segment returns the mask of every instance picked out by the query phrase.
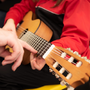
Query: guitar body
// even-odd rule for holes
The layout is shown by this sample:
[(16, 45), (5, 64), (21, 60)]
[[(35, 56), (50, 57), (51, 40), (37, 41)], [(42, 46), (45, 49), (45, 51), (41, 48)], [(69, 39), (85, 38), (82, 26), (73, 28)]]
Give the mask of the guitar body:
[[(39, 36), (40, 37), (41, 37), (46, 40), (49, 41), (51, 39), (52, 35), (53, 34), (51, 30), (48, 26), (38, 19), (36, 19), (35, 13), (34, 15), (31, 11), (27, 13), (23, 19), (23, 22), (21, 24), (17, 29), (17, 36), (19, 37), (21, 35), (24, 30), (29, 29), (27, 30)], [(25, 64), (29, 64), (30, 54), (30, 52), (26, 50), (25, 49), (25, 54), (24, 55), (22, 64), (27, 65)]]

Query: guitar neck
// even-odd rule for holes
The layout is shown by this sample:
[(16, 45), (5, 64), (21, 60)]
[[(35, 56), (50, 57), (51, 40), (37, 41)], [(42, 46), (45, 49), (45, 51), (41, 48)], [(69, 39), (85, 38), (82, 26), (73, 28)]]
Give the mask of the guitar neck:
[(23, 35), (19, 37), (20, 39), (26, 42), (30, 45), (36, 50), (38, 51), (37, 55), (38, 53), (42, 58), (43, 56), (46, 52), (52, 45), (52, 44), (40, 37), (35, 34), (31, 33), (33, 32), (27, 31), (25, 31), (21, 34)]

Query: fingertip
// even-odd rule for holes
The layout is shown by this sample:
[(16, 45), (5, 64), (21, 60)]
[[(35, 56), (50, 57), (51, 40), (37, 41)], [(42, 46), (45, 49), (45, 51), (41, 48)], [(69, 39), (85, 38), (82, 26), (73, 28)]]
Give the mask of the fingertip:
[(12, 66), (12, 70), (15, 71), (16, 71), (16, 67)]
[(17, 61), (16, 60), (12, 66), (12, 70), (15, 71), (16, 71), (16, 70), (20, 65), (21, 63)]
[(34, 69), (40, 70), (40, 69), (36, 62), (36, 59), (34, 59), (33, 66), (36, 68)]
[(16, 71), (16, 69), (20, 66), (16, 66), (15, 62), (12, 66), (12, 70), (15, 71)]
[(2, 66), (6, 65), (5, 60), (2, 61)]
[(36, 61), (35, 57), (32, 61), (31, 59), (31, 66), (33, 70), (37, 69), (35, 67), (35, 59)]
[(32, 67), (33, 70), (36, 70), (34, 69), (36, 68)]
[(34, 49), (30, 50), (32, 49), (28, 50), (32, 53), (36, 54), (38, 52)]

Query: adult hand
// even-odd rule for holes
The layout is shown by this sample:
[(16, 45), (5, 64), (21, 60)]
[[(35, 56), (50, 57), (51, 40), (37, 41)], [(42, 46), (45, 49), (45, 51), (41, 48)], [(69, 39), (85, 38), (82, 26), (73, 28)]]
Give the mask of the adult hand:
[[(23, 59), (24, 50), (22, 49), (24, 48), (28, 50), (33, 53), (37, 53), (37, 51), (35, 50), (25, 42), (19, 39), (14, 35), (16, 34), (13, 34), (13, 31), (0, 29), (0, 56), (5, 58), (4, 59), (2, 62), (2, 66), (3, 65), (9, 64), (14, 62), (13, 67), (12, 65), (12, 70), (15, 71), (17, 67), (19, 67)], [(7, 45), (10, 46), (13, 50), (13, 52), (11, 53), (5, 49), (6, 44)]]
[(37, 57), (35, 57), (35, 53), (31, 53), (30, 56), (30, 61), (32, 69), (35, 70), (35, 69), (40, 70), (44, 67), (45, 63), (46, 63), (44, 59), (39, 56)]

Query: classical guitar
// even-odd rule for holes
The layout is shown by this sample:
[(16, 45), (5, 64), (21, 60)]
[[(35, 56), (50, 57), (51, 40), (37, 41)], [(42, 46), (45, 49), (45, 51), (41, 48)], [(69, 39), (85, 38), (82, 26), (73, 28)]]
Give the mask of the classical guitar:
[[(43, 22), (38, 19), (33, 20), (32, 17), (32, 12), (28, 12), (25, 16), (22, 23), (17, 29), (17, 34), (20, 39), (23, 40), (33, 47), (34, 49), (38, 51), (38, 53), (36, 53), (46, 60), (46, 64), (50, 67), (50, 72), (54, 73), (55, 76), (60, 80), (60, 84), (62, 85), (65, 84), (67, 86), (71, 86), (75, 88), (76, 87), (82, 84), (83, 84), (89, 80), (90, 74), (90, 61), (85, 57), (81, 57), (76, 51), (74, 52), (71, 50), (69, 49), (71, 48), (65, 49), (61, 47), (57, 47), (50, 43), (49, 40), (50, 40), (52, 36), (52, 32), (48, 26), (43, 23)], [(29, 58), (30, 52), (26, 50), (25, 49), (25, 53), (24, 58), (22, 63), (24, 64), (28, 64), (29, 62)], [(65, 57), (68, 56), (68, 58)]]

